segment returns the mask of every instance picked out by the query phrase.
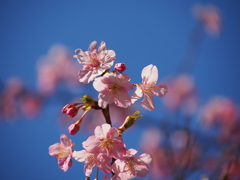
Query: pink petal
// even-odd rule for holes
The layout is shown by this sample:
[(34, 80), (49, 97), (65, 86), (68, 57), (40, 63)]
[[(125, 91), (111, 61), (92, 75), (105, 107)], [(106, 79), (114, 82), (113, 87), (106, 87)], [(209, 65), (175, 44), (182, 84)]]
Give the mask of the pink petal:
[(103, 92), (105, 93), (100, 93), (99, 96), (98, 105), (103, 108), (105, 109), (107, 106), (109, 104), (113, 102), (114, 98), (113, 94), (110, 92)]
[(93, 135), (94, 136), (90, 136), (87, 140), (82, 143), (83, 147), (89, 152), (91, 153), (97, 150), (97, 149), (101, 142)]
[(92, 170), (95, 165), (91, 163), (86, 163), (84, 164), (84, 168), (85, 176), (91, 177), (90, 176), (92, 172)]
[(97, 163), (96, 165), (101, 169), (103, 173), (107, 174), (111, 173), (112, 169), (112, 167), (110, 161), (112, 158), (107, 156), (106, 154), (100, 153), (97, 157)]
[(87, 84), (93, 80), (94, 80), (95, 76), (93, 76), (93, 71), (91, 71), (87, 69), (81, 69), (78, 74), (79, 76), (79, 81), (85, 84)]
[(107, 137), (108, 133), (112, 131), (113, 127), (112, 129), (111, 126), (108, 124), (103, 124), (102, 127), (103, 136), (106, 137)]
[(129, 157), (134, 157), (136, 155), (138, 151), (134, 149), (128, 149), (126, 156), (129, 155)]
[(86, 150), (81, 150), (83, 151), (73, 151), (72, 156), (74, 159), (80, 162), (84, 162), (87, 157), (90, 153), (87, 153)]
[(146, 109), (150, 111), (155, 110), (155, 106), (153, 100), (153, 96), (150, 94), (145, 93), (144, 95), (144, 99), (141, 101), (141, 105)]
[(115, 174), (120, 174), (118, 173), (124, 172), (125, 166), (125, 162), (121, 160), (117, 159), (112, 165), (112, 169)]
[(110, 176), (107, 175), (103, 177), (102, 180), (111, 180)]
[(143, 80), (143, 84), (148, 84), (152, 82), (157, 82), (158, 78), (158, 71), (156, 67), (157, 66), (154, 66), (151, 64), (147, 66), (142, 70), (142, 74), (141, 75)]
[(154, 95), (158, 96), (159, 97), (164, 97), (162, 96), (166, 95), (167, 91), (168, 93), (168, 87), (164, 84), (159, 85), (155, 86), (155, 87), (153, 91)]
[(142, 97), (143, 93), (143, 92), (141, 88), (141, 84), (136, 84), (136, 88), (131, 97), (131, 102), (133, 103)]
[(112, 156), (116, 158), (116, 159), (120, 159), (125, 155), (127, 151), (124, 143), (123, 142), (113, 141), (113, 149), (111, 151)]
[(96, 49), (97, 43), (97, 41), (95, 41), (91, 42), (91, 44), (89, 46), (88, 51), (92, 52), (92, 51)]
[(81, 50), (83, 49), (77, 49), (76, 48), (75, 53), (80, 55), (84, 57), (84, 58), (88, 58), (87, 54), (86, 53)]
[(134, 171), (133, 174), (134, 176), (141, 177), (146, 177), (149, 172), (149, 169), (147, 165), (141, 164), (142, 165), (137, 165), (137, 171)]
[(103, 41), (102, 41), (98, 49), (99, 52), (106, 50), (106, 43)]
[(118, 78), (119, 82), (118, 85), (122, 87), (126, 90), (132, 90), (133, 88), (133, 86), (130, 82), (130, 77), (126, 74), (120, 74), (119, 76), (118, 74)]
[(95, 137), (99, 139), (101, 139), (105, 138), (105, 136), (103, 132), (103, 130), (101, 126), (97, 126), (94, 131)]
[(51, 145), (49, 148), (49, 153), (51, 156), (58, 157), (59, 151), (60, 153), (61, 144), (59, 143), (58, 143)]
[(61, 144), (62, 144), (66, 147), (71, 147), (72, 146), (72, 142), (70, 138), (65, 134), (62, 134), (60, 138), (60, 140)]
[[(119, 133), (117, 129), (115, 128), (109, 128), (108, 132), (107, 130), (106, 132), (106, 136), (104, 137), (111, 138), (119, 137)], [(109, 124), (109, 126), (110, 126), (110, 125)]]
[(150, 155), (145, 153), (143, 154), (138, 157), (134, 158), (135, 159), (137, 163), (142, 163), (142, 162), (146, 164), (147, 164), (151, 163), (152, 159)]
[(66, 172), (71, 165), (70, 160), (71, 162), (71, 157), (66, 157), (68, 158), (65, 158), (61, 159), (63, 158), (58, 159), (58, 164), (61, 169), (65, 172)]
[(99, 77), (95, 79), (93, 83), (93, 87), (99, 92), (105, 91), (108, 90), (108, 86), (106, 84), (102, 82), (103, 77)]
[(132, 103), (127, 91), (122, 91), (120, 89), (114, 99), (115, 104), (120, 107), (126, 108), (130, 106)]

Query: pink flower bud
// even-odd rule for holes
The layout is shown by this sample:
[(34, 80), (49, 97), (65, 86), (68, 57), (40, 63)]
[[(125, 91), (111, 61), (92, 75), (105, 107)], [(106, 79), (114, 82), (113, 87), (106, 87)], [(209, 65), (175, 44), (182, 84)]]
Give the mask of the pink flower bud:
[(119, 63), (115, 64), (115, 65), (114, 69), (119, 72), (121, 73), (125, 71), (126, 69), (126, 65), (123, 63)]
[(64, 106), (62, 110), (62, 113), (66, 113), (70, 105), (68, 104)]
[(74, 135), (80, 130), (80, 126), (79, 125), (75, 123), (76, 124), (71, 124), (68, 129), (70, 135)]
[(67, 115), (71, 117), (73, 117), (77, 115), (79, 108), (74, 107), (70, 107), (66, 112)]

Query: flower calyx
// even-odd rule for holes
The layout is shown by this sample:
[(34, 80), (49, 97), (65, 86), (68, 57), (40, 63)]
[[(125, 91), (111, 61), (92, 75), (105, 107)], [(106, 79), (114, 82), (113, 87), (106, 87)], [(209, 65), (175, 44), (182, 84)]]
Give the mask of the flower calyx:
[(129, 116), (127, 116), (124, 122), (118, 129), (120, 135), (122, 135), (123, 131), (124, 131), (132, 126), (138, 118), (142, 117), (142, 115), (139, 115), (140, 113), (139, 109), (138, 111), (137, 111), (133, 114)]

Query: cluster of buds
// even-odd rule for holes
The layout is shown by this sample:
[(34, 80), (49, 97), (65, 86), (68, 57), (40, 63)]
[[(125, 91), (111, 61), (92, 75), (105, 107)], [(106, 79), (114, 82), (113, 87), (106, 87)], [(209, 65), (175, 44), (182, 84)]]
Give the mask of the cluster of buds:
[[(95, 41), (90, 44), (88, 51), (85, 52), (80, 49), (75, 50), (78, 55), (74, 56), (83, 67), (79, 73), (79, 81), (86, 85), (93, 80), (93, 87), (99, 92), (98, 101), (94, 101), (90, 96), (86, 95), (81, 98), (82, 103), (67, 104), (61, 111), (72, 118), (76, 116), (80, 108), (84, 111), (81, 117), (74, 123), (69, 126), (68, 130), (70, 135), (76, 134), (80, 129), (80, 125), (83, 119), (91, 109), (97, 110), (101, 110), (107, 122), (101, 126), (97, 126), (94, 131), (95, 135), (89, 137), (83, 144), (84, 150), (80, 151), (72, 150), (72, 140), (66, 135), (62, 135), (60, 139), (61, 143), (57, 143), (49, 147), (49, 154), (56, 157), (59, 159), (59, 167), (65, 171), (71, 166), (71, 160), (72, 158), (80, 162), (84, 162), (85, 166), (84, 170), (87, 179), (89, 180), (94, 166), (97, 166), (103, 173), (115, 175), (111, 179), (130, 179), (133, 176), (146, 177), (149, 172), (148, 165), (152, 160), (149, 154), (143, 154), (138, 157), (135, 157), (137, 151), (134, 149), (127, 149), (122, 137), (123, 132), (132, 126), (140, 116), (141, 118), (140, 111), (136, 111), (133, 115), (127, 116), (123, 124), (118, 129), (113, 127), (112, 126), (109, 110), (109, 104), (114, 102), (118, 107), (126, 108), (132, 105), (132, 104), (143, 96), (145, 96), (141, 103), (143, 107), (148, 110), (155, 110), (155, 106), (153, 100), (153, 95), (160, 97), (164, 96), (167, 92), (167, 86), (163, 84), (159, 85), (156, 85), (158, 78), (158, 72), (157, 67), (151, 64), (145, 67), (142, 71), (142, 83), (132, 84), (128, 75), (123, 73), (127, 69), (125, 63), (117, 63), (114, 67), (114, 71), (110, 72), (110, 68), (115, 60), (115, 52), (106, 48), (105, 42), (101, 43), (99, 49), (96, 48), (97, 42)], [(136, 88), (132, 95), (129, 96), (128, 91), (133, 89), (135, 86)], [(110, 179), (108, 175), (103, 179)], [(126, 168), (121, 168), (123, 166)]]

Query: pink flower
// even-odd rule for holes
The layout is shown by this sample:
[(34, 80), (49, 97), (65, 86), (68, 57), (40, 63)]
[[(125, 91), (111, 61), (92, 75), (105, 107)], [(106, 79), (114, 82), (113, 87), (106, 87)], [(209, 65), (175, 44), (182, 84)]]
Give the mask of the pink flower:
[(116, 128), (112, 127), (108, 124), (104, 124), (101, 126), (97, 126), (94, 131), (95, 135), (91, 136), (84, 142), (83, 143), (83, 147), (90, 153), (98, 154), (99, 153), (106, 153), (108, 157), (113, 157), (117, 159), (119, 158), (119, 159), (124, 155), (126, 154), (126, 149), (125, 145), (121, 136), (120, 137), (118, 131)]
[(129, 149), (127, 152), (127, 154), (123, 156), (123, 159), (125, 160), (119, 160), (119, 159), (114, 162), (112, 166), (113, 172), (115, 173), (115, 177), (112, 178), (115, 179), (128, 179), (132, 176), (142, 177), (146, 177), (149, 172), (148, 164), (152, 161), (152, 159), (149, 154), (143, 154), (138, 157), (135, 157), (135, 156), (137, 152), (135, 149)]
[(102, 74), (105, 70), (110, 69), (114, 62), (116, 58), (115, 57), (115, 52), (112, 50), (108, 50), (107, 51), (105, 42), (101, 42), (100, 48), (96, 49), (97, 43), (98, 42), (94, 41), (89, 45), (88, 51), (84, 52), (80, 49), (77, 49), (75, 52), (81, 56), (75, 55), (74, 58), (77, 58), (78, 62), (83, 65), (83, 68), (80, 70), (79, 75), (79, 81), (84, 83), (85, 84), (89, 83), (89, 82), (94, 80), (97, 76)]
[(158, 72), (157, 67), (150, 64), (143, 69), (142, 72), (141, 77), (142, 75), (142, 84), (136, 84), (136, 89), (131, 98), (132, 98), (132, 103), (139, 99), (144, 95), (144, 99), (141, 102), (142, 106), (146, 109), (152, 111), (150, 110), (155, 110), (155, 107), (152, 94), (153, 95), (155, 95), (159, 97), (165, 96), (168, 91), (167, 88), (167, 86), (163, 84), (159, 85), (156, 85), (156, 83), (158, 79)]
[(111, 173), (111, 162), (110, 164), (111, 157), (109, 157), (105, 154), (101, 153), (100, 154), (96, 154), (90, 153), (85, 150), (81, 150), (83, 151), (74, 151), (72, 156), (73, 156), (74, 159), (80, 162), (84, 162), (84, 171), (86, 176), (90, 176), (91, 172), (92, 174), (92, 169), (96, 166), (100, 169), (101, 169), (103, 173), (107, 174)]
[(115, 64), (115, 65), (114, 69), (119, 72), (121, 73), (125, 71), (126, 69), (126, 65), (123, 63), (119, 63)]
[(118, 75), (114, 73), (107, 73), (102, 77), (96, 78), (94, 82), (93, 83), (94, 88), (98, 91), (100, 92), (98, 98), (99, 98), (98, 105), (103, 108), (106, 108), (108, 104), (114, 102), (117, 106), (121, 107), (126, 108), (132, 104), (129, 96), (127, 91), (133, 89), (132, 84), (128, 81), (130, 81), (130, 77), (126, 74), (122, 74)]
[(72, 150), (73, 144), (70, 138), (65, 134), (62, 134), (60, 138), (61, 143), (57, 143), (50, 146), (49, 149), (49, 154), (52, 156), (56, 157), (58, 160), (58, 164), (60, 168), (64, 171), (67, 171), (69, 166), (70, 168), (72, 164), (71, 156), (72, 158)]

